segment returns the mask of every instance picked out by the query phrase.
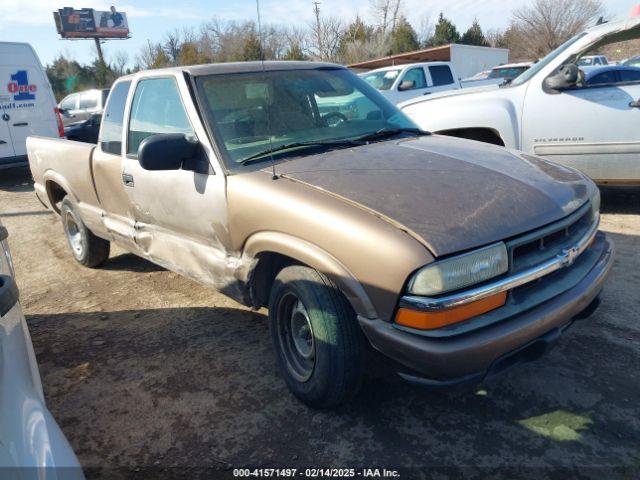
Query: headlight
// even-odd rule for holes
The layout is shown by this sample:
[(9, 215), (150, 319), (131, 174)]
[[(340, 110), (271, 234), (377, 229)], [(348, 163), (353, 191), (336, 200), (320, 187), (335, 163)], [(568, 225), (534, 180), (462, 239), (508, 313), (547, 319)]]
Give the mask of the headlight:
[(479, 283), (506, 272), (508, 268), (508, 256), (505, 244), (501, 242), (474, 251), (434, 263), (423, 268), (416, 273), (409, 282), (408, 289), (410, 294), (425, 296), (435, 295), (455, 290)]
[(596, 187), (595, 191), (591, 198), (591, 200), (592, 218), (595, 219), (599, 217), (600, 211), (601, 201), (601, 197), (599, 189)]

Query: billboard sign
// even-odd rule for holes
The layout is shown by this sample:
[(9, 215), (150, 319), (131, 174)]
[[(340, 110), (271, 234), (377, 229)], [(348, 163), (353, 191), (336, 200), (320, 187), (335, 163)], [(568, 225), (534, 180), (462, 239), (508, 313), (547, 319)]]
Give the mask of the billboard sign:
[(98, 11), (90, 8), (76, 9), (66, 7), (54, 12), (54, 18), (58, 33), (64, 38), (129, 38), (129, 29), (126, 14), (118, 11), (113, 5), (109, 11)]

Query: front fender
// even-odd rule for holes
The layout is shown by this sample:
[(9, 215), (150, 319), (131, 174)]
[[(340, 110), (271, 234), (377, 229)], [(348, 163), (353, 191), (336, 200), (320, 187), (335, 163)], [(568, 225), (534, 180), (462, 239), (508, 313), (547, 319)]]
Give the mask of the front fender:
[[(244, 244), (243, 253), (243, 258), (255, 258), (262, 253), (273, 252), (292, 258), (321, 272), (336, 284), (344, 294), (356, 313), (367, 318), (377, 318), (376, 311), (370, 299), (362, 286), (351, 272), (335, 257), (318, 247), (300, 238), (280, 232), (268, 231), (261, 231), (250, 236)], [(255, 268), (255, 262), (243, 262), (247, 266), (242, 276), (246, 280), (250, 278), (252, 269)]]
[(421, 128), (435, 133), (447, 130), (472, 128), (477, 129), (490, 129), (499, 134), (507, 148), (519, 149), (520, 143), (520, 115), (516, 105), (510, 98), (473, 98), (473, 95), (462, 95), (424, 101), (406, 105), (401, 109)]

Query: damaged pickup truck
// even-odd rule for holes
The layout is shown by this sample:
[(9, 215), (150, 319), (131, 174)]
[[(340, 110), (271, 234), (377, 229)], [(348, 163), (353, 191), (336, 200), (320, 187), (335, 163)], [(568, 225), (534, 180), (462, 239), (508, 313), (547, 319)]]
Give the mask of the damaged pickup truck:
[(290, 390), (306, 404), (327, 409), (348, 400), (357, 390), (369, 364), (365, 352), (370, 344), (406, 379), (432, 388), (477, 382), (514, 364), (537, 358), (576, 320), (593, 313), (612, 261), (613, 243), (598, 229), (600, 197), (596, 186), (580, 172), (535, 157), (476, 142), (425, 133), (378, 92), (342, 66), (294, 61), (193, 66), (143, 72), (118, 79), (110, 92), (97, 145), (39, 137), (28, 138), (28, 153), (38, 199), (60, 215), (72, 254), (79, 263), (93, 268), (108, 260), (110, 243), (217, 289), (248, 306), (269, 308), (269, 326), (280, 370)]

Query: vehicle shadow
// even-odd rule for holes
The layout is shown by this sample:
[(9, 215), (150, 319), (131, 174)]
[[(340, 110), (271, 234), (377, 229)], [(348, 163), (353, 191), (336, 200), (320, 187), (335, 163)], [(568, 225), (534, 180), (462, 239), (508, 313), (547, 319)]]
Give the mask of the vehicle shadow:
[(117, 271), (142, 272), (140, 273), (162, 271), (166, 269), (147, 260), (137, 255), (129, 253), (125, 253), (109, 258), (100, 268), (104, 270)]
[(640, 214), (640, 187), (614, 187), (600, 186), (601, 198), (601, 213)]
[(25, 192), (33, 190), (33, 180), (28, 166), (26, 167), (18, 167), (4, 170), (0, 170), (0, 190), (11, 192)]
[[(289, 393), (277, 370), (265, 315), (241, 308), (192, 307), (104, 312), (83, 312), (29, 315), (27, 319), (41, 371), (48, 404), (85, 466), (109, 468), (119, 465), (188, 465), (196, 469), (224, 465), (295, 466), (299, 464), (413, 466), (406, 479), (428, 464), (431, 471), (487, 473), (486, 469), (532, 465), (542, 458), (550, 466), (614, 465), (635, 458), (633, 440), (637, 435), (637, 374), (633, 372), (633, 349), (602, 335), (603, 327), (616, 331), (601, 312), (570, 331), (569, 335), (540, 362), (520, 366), (477, 388), (444, 393), (425, 391), (402, 382), (384, 359), (371, 354), (362, 391), (352, 402), (333, 411), (313, 410), (301, 404)], [(535, 467), (536, 478), (546, 478), (545, 470)], [(616, 307), (603, 303), (604, 315)], [(600, 469), (601, 478), (615, 477)]]

